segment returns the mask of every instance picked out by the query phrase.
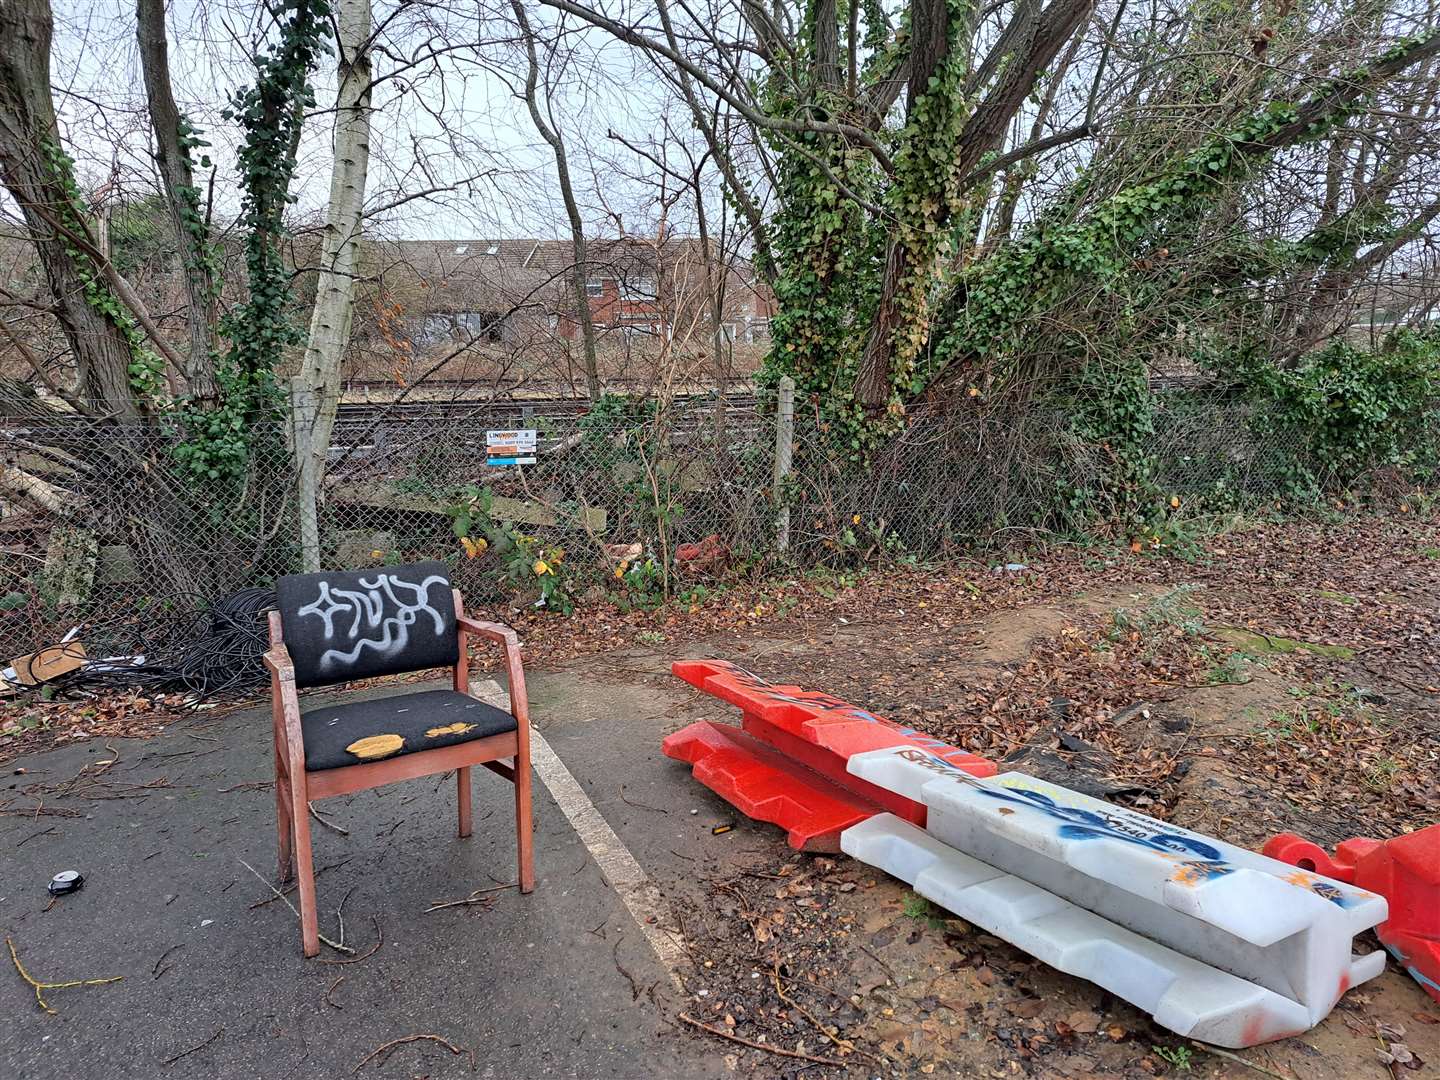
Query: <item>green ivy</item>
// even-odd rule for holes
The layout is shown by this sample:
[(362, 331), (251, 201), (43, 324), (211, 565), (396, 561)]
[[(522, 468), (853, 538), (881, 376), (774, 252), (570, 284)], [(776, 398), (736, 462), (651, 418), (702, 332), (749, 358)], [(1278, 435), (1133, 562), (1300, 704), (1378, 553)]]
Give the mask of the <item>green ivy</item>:
[[(185, 436), (175, 455), (193, 476), (207, 480), (238, 482), (244, 475), (255, 440), (279, 416), (282, 394), (275, 373), (287, 348), (303, 342), (303, 334), (290, 318), (291, 288), (279, 243), (285, 234), (284, 210), (293, 199), (290, 191), (295, 169), (294, 153), (306, 109), (315, 103), (309, 77), (319, 57), (327, 53), (331, 16), (329, 0), (266, 0), (279, 32), (273, 48), (255, 57), (256, 82), (234, 94), (223, 116), (239, 124), (245, 139), (237, 157), (243, 198), (239, 223), (243, 230), (249, 296), (223, 317), (221, 331), (230, 341), (230, 350), (216, 360), (217, 403), (182, 402), (175, 412)], [(188, 209), (186, 224), (204, 231), (197, 191), (181, 197)], [(186, 121), (184, 138), (186, 151), (205, 145)]]
[[(936, 344), (927, 374), (931, 379), (955, 361), (972, 357), (1002, 356), (1012, 353), (1035, 317), (1065, 297), (1077, 279), (1134, 303), (1128, 288), (1138, 261), (1162, 258), (1175, 224), (1191, 219), (1240, 170), (1250, 148), (1298, 118), (1298, 110), (1289, 103), (1275, 103), (1183, 157), (1177, 164), (1151, 180), (1120, 189), (1079, 221), (1062, 224), (1043, 224), (961, 273), (951, 296), (944, 333)], [(927, 379), (921, 378), (915, 389), (923, 389)]]
[(164, 390), (164, 361), (146, 342), (138, 322), (105, 281), (101, 269), (90, 254), (77, 245), (70, 235), (83, 236), (88, 232), (81, 210), (84, 200), (75, 178), (74, 161), (56, 142), (44, 140), (40, 148), (52, 179), (63, 197), (54, 208), (67, 232), (61, 232), (61, 239), (80, 279), (86, 304), (114, 326), (124, 339), (129, 351), (127, 374), (129, 385), (142, 405), (159, 403)]
[(949, 248), (950, 222), (962, 212), (956, 163), (961, 135), (975, 103), (963, 93), (968, 73), (967, 53), (959, 34), (970, 24), (969, 0), (947, 0), (948, 37), (944, 57), (922, 93), (912, 102), (905, 127), (899, 132), (893, 181), (885, 196), (897, 223), (894, 242), (906, 258), (908, 271), (899, 284), (895, 299), (901, 319), (895, 333), (891, 375), (892, 388), (913, 394), (924, 388), (915, 377), (916, 360), (930, 339), (930, 299), (939, 278), (939, 257)]
[[(218, 300), (220, 291), (220, 270), (217, 245), (212, 241), (202, 207), (200, 190), (193, 185), (181, 185), (176, 191), (181, 227), (190, 235), (192, 243), (184, 247), (187, 268), (200, 270), (210, 284), (211, 291), (210, 300)], [(202, 137), (202, 133), (183, 112), (179, 117), (178, 130), (180, 151), (190, 160), (192, 171), (196, 167), (207, 170), (213, 163), (208, 155), (202, 153), (197, 162), (192, 151), (209, 147), (210, 143)]]
[[(881, 178), (869, 152), (848, 146), (833, 135), (813, 132), (771, 140), (778, 157), (779, 209), (772, 224), (769, 245), (775, 259), (777, 311), (771, 322), (771, 346), (759, 383), (771, 388), (781, 375), (793, 377), (800, 400), (814, 403), (837, 448), (857, 456), (868, 443), (867, 424), (851, 392), (867, 327), (873, 319), (879, 288), (879, 271), (884, 255), (882, 230), (871, 225), (854, 195), (868, 201), (881, 197)], [(797, 88), (787, 77), (775, 77), (766, 89), (766, 107), (774, 115), (797, 119), (826, 119), (844, 114), (845, 100), (822, 85)], [(877, 6), (862, 6), (868, 40), (883, 27), (883, 14)], [(813, 5), (800, 46), (814, 71)], [(875, 55), (866, 69), (888, 62), (884, 55)]]
[(1440, 333), (1398, 330), (1372, 352), (1339, 339), (1309, 355), (1296, 367), (1284, 368), (1259, 360), (1245, 372), (1252, 397), (1257, 401), (1257, 427), (1287, 437), (1298, 450), (1297, 457), (1312, 469), (1311, 488), (1327, 480), (1346, 486), (1374, 467), (1406, 465), (1430, 440), (1437, 382), (1440, 378)]

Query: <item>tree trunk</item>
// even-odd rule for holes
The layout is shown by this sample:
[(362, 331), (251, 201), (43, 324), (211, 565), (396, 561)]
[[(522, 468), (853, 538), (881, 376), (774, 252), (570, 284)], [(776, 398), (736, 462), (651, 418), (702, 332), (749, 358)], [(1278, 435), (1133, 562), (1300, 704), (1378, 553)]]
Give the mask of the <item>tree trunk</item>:
[(564, 140), (554, 126), (547, 121), (540, 108), (538, 93), (539, 66), (532, 31), (521, 0), (510, 0), (524, 40), (528, 62), (524, 96), (531, 119), (538, 132), (552, 149), (556, 162), (557, 176), (571, 231), (573, 258), (570, 279), (578, 323), (581, 330), (588, 397), (594, 402), (602, 396), (602, 388), (599, 380), (594, 327), (587, 291), (588, 273), (588, 255), (583, 223), (573, 191)]
[[(843, 83), (839, 61), (839, 27), (836, 0), (817, 0), (814, 10), (813, 50), (814, 54), (814, 78), (818, 85), (830, 90), (838, 90)], [(943, 1), (940, 7), (943, 13)]]
[(136, 8), (139, 54), (156, 148), (155, 159), (183, 263), (188, 305), (187, 312), (190, 346), (184, 369), (190, 395), (201, 401), (212, 401), (216, 394), (212, 355), (215, 348), (214, 327), (217, 315), (216, 292), (205, 225), (185, 139), (190, 135), (174, 99), (168, 66), (164, 0), (137, 0)]
[(329, 446), (338, 407), (342, 360), (351, 336), (356, 281), (360, 272), (360, 241), (370, 153), (372, 67), (370, 53), (372, 24), (370, 0), (340, 0), (338, 6), (338, 85), (331, 185), (316, 294), (304, 360), (294, 383), (306, 407), (296, 411), (295, 446), (300, 491), (302, 556), (306, 570), (318, 570), (320, 557), (318, 511)]
[(717, 252), (712, 248), (708, 219), (704, 206), (701, 169), (697, 168), (693, 176), (692, 185), (694, 191), (700, 249), (704, 260), (706, 299), (710, 308), (709, 312), (713, 357), (713, 372), (719, 391), (716, 402), (715, 429), (717, 451), (723, 447), (726, 407), (729, 389), (733, 343), (726, 341), (723, 328), (728, 267), (722, 263), (717, 269)]
[[(866, 343), (856, 382), (856, 398), (866, 407), (875, 409), (884, 405), (891, 394), (891, 363), (894, 352), (894, 338), (900, 326), (899, 286), (911, 267), (910, 251), (892, 231), (887, 246), (882, 288), (874, 323)], [(948, 14), (945, 0), (911, 0), (911, 50), (910, 79), (907, 92), (907, 113), (913, 108), (946, 57), (948, 33)]]
[(86, 274), (98, 281), (101, 272), (85, 255), (71, 255), (72, 245), (51, 224), (63, 220), (84, 229), (82, 213), (72, 192), (73, 168), (62, 150), (52, 97), (49, 58), (53, 21), (48, 0), (5, 0), (0, 3), (0, 41), (7, 43), (0, 51), (0, 178), (22, 213), (54, 301), (54, 312), (76, 362), (76, 396), (90, 410), (137, 420), (143, 413), (129, 382), (132, 348), (120, 325), (86, 301)]
[[(1044, 11), (1032, 14), (1027, 25), (1012, 20), (990, 57), (1003, 51), (1006, 61), (993, 64), (996, 82), (961, 131), (952, 167), (956, 176), (967, 176), (985, 154), (995, 149), (1041, 72), (1047, 68), (1083, 22), (1092, 0), (1054, 0)], [(900, 329), (899, 289), (913, 269), (910, 250), (891, 234), (876, 321), (865, 347), (855, 386), (855, 399), (870, 410), (884, 406), (890, 396), (896, 332)], [(946, 25), (944, 0), (912, 0), (914, 40), (908, 102), (911, 107), (945, 57)], [(942, 206), (934, 226), (937, 231), (948, 227), (948, 210)]]

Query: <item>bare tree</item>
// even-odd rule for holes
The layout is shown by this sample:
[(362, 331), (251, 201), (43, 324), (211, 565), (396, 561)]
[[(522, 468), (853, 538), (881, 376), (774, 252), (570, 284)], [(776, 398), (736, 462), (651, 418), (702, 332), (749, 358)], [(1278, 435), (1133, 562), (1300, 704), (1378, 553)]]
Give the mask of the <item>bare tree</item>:
[(76, 362), (76, 397), (94, 411), (136, 419), (147, 409), (133, 394), (129, 371), (133, 358), (132, 345), (114, 309), (92, 302), (105, 259), (96, 260), (97, 248), (80, 204), (71, 162), (62, 145), (51, 94), (50, 55), (53, 18), (48, 0), (7, 0), (0, 8), (0, 37), (11, 44), (0, 52), (0, 176), (23, 216), (53, 299), (52, 312), (59, 323)]
[(216, 392), (213, 359), (218, 303), (218, 284), (215, 278), (214, 257), (189, 149), (198, 139), (193, 127), (177, 107), (171, 83), (165, 20), (164, 0), (137, 0), (136, 11), (140, 64), (146, 90), (150, 121), (155, 141), (155, 160), (183, 266), (187, 303), (185, 314), (189, 332), (189, 350), (184, 371), (190, 395), (202, 403), (213, 399)]
[(570, 275), (575, 307), (575, 317), (581, 333), (587, 390), (590, 400), (598, 400), (602, 393), (598, 370), (594, 326), (587, 289), (589, 272), (585, 226), (572, 184), (565, 141), (551, 111), (550, 94), (546, 92), (545, 111), (541, 108), (539, 89), (540, 68), (536, 48), (536, 38), (521, 0), (511, 0), (511, 7), (521, 32), (527, 63), (523, 92), (528, 112), (537, 131), (553, 151), (558, 181), (570, 229), (574, 257)]
[(360, 258), (361, 230), (371, 149), (372, 23), (370, 0), (338, 0), (338, 83), (331, 182), (315, 300), (304, 358), (293, 384), (296, 395), (294, 437), (298, 476), (302, 556), (307, 571), (320, 569), (318, 510), (330, 442), (339, 404), (342, 360), (350, 340), (357, 280), (361, 274)]

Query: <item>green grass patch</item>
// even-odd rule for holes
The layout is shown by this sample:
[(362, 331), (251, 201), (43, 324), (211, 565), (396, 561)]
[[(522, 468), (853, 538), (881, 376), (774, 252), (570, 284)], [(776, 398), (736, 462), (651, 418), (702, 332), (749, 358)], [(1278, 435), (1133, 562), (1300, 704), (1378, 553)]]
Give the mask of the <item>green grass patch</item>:
[(1315, 643), (1276, 635), (1270, 635), (1231, 628), (1217, 630), (1218, 636), (1245, 652), (1254, 656), (1279, 655), (1306, 652), (1315, 655), (1339, 659), (1353, 659), (1356, 650), (1347, 646)]

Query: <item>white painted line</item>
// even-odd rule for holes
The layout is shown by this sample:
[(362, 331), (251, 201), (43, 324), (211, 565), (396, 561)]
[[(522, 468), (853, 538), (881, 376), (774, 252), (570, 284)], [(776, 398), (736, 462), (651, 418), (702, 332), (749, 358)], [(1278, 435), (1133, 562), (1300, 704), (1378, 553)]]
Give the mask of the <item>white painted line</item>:
[(668, 904), (638, 862), (598, 811), (569, 770), (543, 737), (532, 727), (530, 733), (532, 766), (595, 860), (606, 880), (619, 896), (646, 938), (677, 989), (684, 990), (677, 968), (688, 959), (676, 933), (666, 928), (674, 925)]
[[(689, 960), (678, 933), (667, 928), (676, 925), (667, 902), (632, 854), (596, 808), (567, 767), (532, 724), (530, 731), (532, 766), (595, 860), (608, 884), (615, 890), (648, 942), (676, 988), (684, 991), (678, 968)], [(498, 683), (488, 680), (470, 688), (474, 696), (508, 710), (508, 696)]]

